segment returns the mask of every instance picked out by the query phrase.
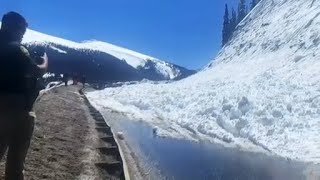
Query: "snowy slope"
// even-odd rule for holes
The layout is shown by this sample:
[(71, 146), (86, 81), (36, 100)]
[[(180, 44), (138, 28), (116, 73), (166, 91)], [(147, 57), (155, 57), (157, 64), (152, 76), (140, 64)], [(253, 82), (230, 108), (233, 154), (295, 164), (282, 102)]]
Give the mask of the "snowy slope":
[(145, 68), (149, 68), (145, 66), (149, 61), (155, 64), (156, 69), (157, 73), (161, 74), (164, 78), (168, 80), (172, 79), (179, 78), (179, 76), (183, 76), (183, 74), (186, 69), (166, 62), (153, 57), (149, 56), (127, 49), (123, 48), (104, 42), (94, 40), (92, 41), (86, 41), (82, 43), (75, 42), (52, 36), (45, 34), (29, 29), (28, 29), (23, 39), (23, 43), (28, 44), (48, 45), (52, 49), (56, 50), (60, 53), (67, 53), (67, 52), (56, 47), (53, 45), (60, 45), (64, 46), (78, 50), (87, 51), (100, 51), (111, 55), (119, 59), (124, 61), (131, 66), (136, 69)]
[(156, 84), (144, 83), (108, 89), (89, 93), (88, 96), (97, 107), (103, 108), (108, 107), (146, 121), (158, 128), (158, 134), (199, 140), (208, 139), (214, 142), (220, 142), (226, 145), (250, 149), (256, 147), (277, 155), (303, 161), (320, 163), (320, 45), (320, 1), (310, 0), (262, 0), (238, 27), (233, 39), (225, 46), (214, 60), (202, 71), (184, 80), (168, 84)]

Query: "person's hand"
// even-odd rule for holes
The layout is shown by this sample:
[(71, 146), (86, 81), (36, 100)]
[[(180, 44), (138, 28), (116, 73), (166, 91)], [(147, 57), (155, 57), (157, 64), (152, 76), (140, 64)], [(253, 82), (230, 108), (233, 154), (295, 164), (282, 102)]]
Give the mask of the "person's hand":
[(43, 63), (40, 65), (37, 66), (45, 72), (47, 71), (48, 65), (48, 57), (45, 51), (43, 55), (41, 58), (43, 59)]
[(48, 57), (46, 52), (44, 52), (43, 56), (40, 58), (43, 58), (44, 61), (48, 61)]

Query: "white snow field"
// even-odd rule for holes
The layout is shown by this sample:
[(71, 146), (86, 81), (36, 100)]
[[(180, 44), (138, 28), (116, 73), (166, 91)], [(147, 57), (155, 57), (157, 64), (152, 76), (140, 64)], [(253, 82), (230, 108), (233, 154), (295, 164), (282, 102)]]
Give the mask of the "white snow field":
[(76, 42), (56, 37), (42, 33), (29, 29), (28, 29), (23, 39), (23, 43), (28, 44), (43, 44), (48, 46), (52, 49), (58, 52), (63, 54), (67, 54), (67, 52), (56, 47), (52, 44), (60, 45), (79, 50), (88, 51), (99, 51), (104, 52), (126, 62), (126, 63), (134, 68), (144, 68), (148, 61), (153, 61), (156, 65), (156, 70), (161, 74), (168, 80), (173, 79), (181, 75), (180, 69), (176, 68), (171, 64), (153, 57), (142, 54), (128, 49), (113, 45), (109, 43), (95, 40), (85, 41), (81, 43)]
[(254, 147), (260, 147), (276, 155), (307, 162), (320, 163), (320, 23), (320, 1), (312, 0), (262, 0), (256, 7), (239, 25), (233, 39), (227, 44), (210, 64), (200, 72), (184, 80), (167, 84), (160, 84), (144, 83), (114, 88), (108, 88), (101, 91), (91, 92), (87, 95), (96, 107), (103, 108), (111, 108), (117, 111), (123, 112), (148, 122), (158, 129), (159, 134), (180, 138), (203, 140), (210, 140), (214, 142), (223, 142), (227, 145), (250, 149)]

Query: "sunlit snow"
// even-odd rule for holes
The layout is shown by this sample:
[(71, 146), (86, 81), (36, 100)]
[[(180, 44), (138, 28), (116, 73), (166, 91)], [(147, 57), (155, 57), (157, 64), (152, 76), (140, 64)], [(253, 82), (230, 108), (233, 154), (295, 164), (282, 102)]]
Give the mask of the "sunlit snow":
[(95, 51), (99, 51), (107, 53), (121, 60), (124, 60), (126, 63), (135, 68), (144, 68), (147, 61), (151, 61), (155, 63), (158, 72), (168, 79), (173, 79), (181, 75), (179, 69), (174, 67), (170, 64), (166, 62), (153, 57), (149, 56), (127, 49), (113, 45), (109, 43), (93, 40), (80, 43), (64, 39), (52, 36), (29, 29), (28, 29), (23, 39), (23, 43), (30, 44), (40, 44), (47, 45), (54, 50), (60, 53), (67, 54), (67, 52), (58, 48), (53, 46), (52, 44), (59, 45), (67, 46), (67, 47), (79, 50)]
[(108, 88), (104, 90), (88, 93), (88, 96), (94, 105), (102, 109), (111, 108), (147, 122), (159, 129), (159, 133), (169, 136), (200, 140), (208, 139), (212, 141), (220, 141), (228, 145), (245, 148), (258, 147), (277, 155), (309, 162), (320, 162), (320, 40), (320, 1), (308, 0), (262, 0), (254, 10), (240, 23), (233, 39), (221, 51), (216, 58), (202, 71), (184, 80), (168, 84), (161, 84), (143, 83), (115, 88)]

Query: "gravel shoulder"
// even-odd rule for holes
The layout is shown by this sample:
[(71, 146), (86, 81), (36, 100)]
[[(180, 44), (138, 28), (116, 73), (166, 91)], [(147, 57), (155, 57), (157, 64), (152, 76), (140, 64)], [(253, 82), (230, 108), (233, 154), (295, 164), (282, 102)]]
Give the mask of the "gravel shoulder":
[[(88, 106), (85, 102), (85, 98), (79, 93), (81, 86), (71, 86), (67, 87), (58, 87), (44, 93), (35, 105), (35, 110), (37, 117), (34, 134), (28, 154), (25, 166), (25, 175), (26, 179), (34, 180), (53, 179), (87, 179), (121, 179), (121, 170), (113, 171), (110, 174), (106, 169), (102, 169), (96, 165), (101, 162), (102, 156), (98, 148), (106, 145), (101, 140), (97, 128), (97, 124), (89, 110)], [(3, 179), (4, 173), (4, 161), (0, 162), (0, 179)], [(112, 159), (105, 158), (103, 163), (115, 163)]]

